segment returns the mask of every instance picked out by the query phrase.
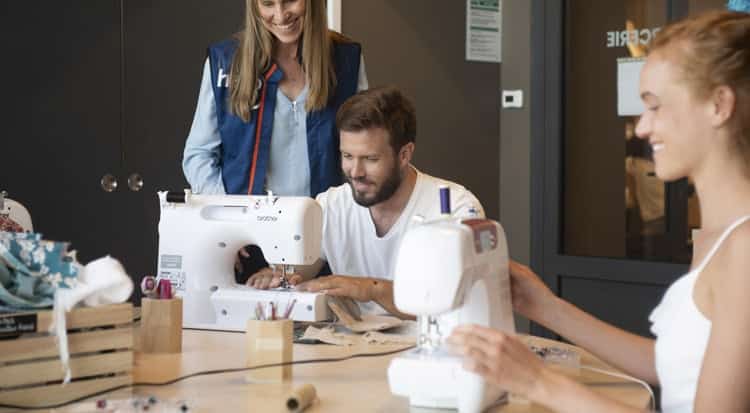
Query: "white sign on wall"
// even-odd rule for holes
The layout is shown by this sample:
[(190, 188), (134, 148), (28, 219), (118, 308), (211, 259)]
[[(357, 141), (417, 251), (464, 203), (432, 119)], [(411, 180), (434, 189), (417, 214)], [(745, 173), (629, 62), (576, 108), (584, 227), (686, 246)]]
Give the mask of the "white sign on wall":
[(466, 23), (466, 60), (472, 61), (491, 62), (501, 63), (501, 32), (502, 0), (467, 0)]
[(617, 61), (617, 82), (618, 92), (617, 94), (618, 116), (638, 116), (642, 114), (644, 110), (644, 106), (640, 97), (639, 86), (640, 74), (646, 58), (619, 58)]

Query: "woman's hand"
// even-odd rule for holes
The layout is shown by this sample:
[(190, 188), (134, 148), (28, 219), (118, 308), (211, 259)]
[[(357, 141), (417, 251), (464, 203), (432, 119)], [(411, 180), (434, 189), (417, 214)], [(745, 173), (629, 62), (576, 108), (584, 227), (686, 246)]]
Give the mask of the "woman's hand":
[(512, 299), (513, 307), (515, 311), (532, 320), (544, 324), (548, 324), (548, 320), (545, 320), (545, 315), (550, 313), (547, 309), (556, 302), (557, 298), (541, 279), (528, 267), (512, 260), (510, 260), (509, 266), (511, 282)]
[(462, 325), (454, 329), (451, 335), (447, 340), (451, 349), (464, 357), (464, 368), (481, 376), (489, 382), (505, 390), (522, 395), (530, 399), (539, 392), (541, 381), (547, 372), (544, 365), (537, 355), (531, 352), (525, 344), (515, 337), (497, 330), (476, 325)]
[[(281, 284), (281, 276), (280, 272), (269, 267), (266, 267), (257, 272), (250, 277), (246, 283), (246, 285), (259, 289), (278, 288)], [(291, 285), (295, 285), (301, 282), (303, 279), (300, 274), (286, 274), (287, 282)]]
[(447, 341), (451, 349), (464, 357), (464, 368), (481, 376), (488, 382), (503, 390), (520, 395), (535, 403), (540, 404), (552, 410), (562, 412), (579, 412), (583, 411), (606, 412), (626, 412), (630, 413), (642, 410), (626, 406), (595, 392), (581, 384), (546, 367), (540, 358), (515, 336), (493, 329), (476, 325), (464, 325), (455, 328)]

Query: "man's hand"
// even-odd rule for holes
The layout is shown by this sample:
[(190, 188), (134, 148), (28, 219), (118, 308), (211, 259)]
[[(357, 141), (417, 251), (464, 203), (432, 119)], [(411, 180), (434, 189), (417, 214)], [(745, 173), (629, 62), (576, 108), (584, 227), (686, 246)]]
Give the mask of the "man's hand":
[(414, 316), (400, 312), (395, 306), (393, 300), (393, 282), (389, 280), (373, 278), (359, 277), (336, 275), (332, 275), (311, 280), (300, 284), (296, 287), (298, 291), (315, 292), (326, 294), (332, 296), (348, 297), (359, 302), (367, 302), (372, 301), (378, 304), (391, 314), (402, 319), (414, 319)]
[(236, 257), (235, 256), (235, 261), (234, 265), (235, 273), (240, 274), (242, 274), (244, 270), (243, 264), (242, 263), (242, 259), (247, 259), (250, 255), (247, 251), (245, 247), (238, 249), (238, 253)]
[(391, 281), (369, 278), (334, 275), (319, 278), (302, 283), (297, 286), (297, 290), (308, 292), (317, 292), (327, 294), (333, 296), (339, 296), (348, 297), (360, 302), (377, 301), (376, 291), (381, 287), (383, 283), (388, 283)]
[[(281, 284), (281, 274), (279, 270), (274, 270), (267, 266), (251, 276), (246, 283), (249, 286), (260, 289), (278, 288)], [(290, 285), (298, 285), (303, 279), (301, 275), (295, 273), (293, 274), (287, 274), (286, 278)]]

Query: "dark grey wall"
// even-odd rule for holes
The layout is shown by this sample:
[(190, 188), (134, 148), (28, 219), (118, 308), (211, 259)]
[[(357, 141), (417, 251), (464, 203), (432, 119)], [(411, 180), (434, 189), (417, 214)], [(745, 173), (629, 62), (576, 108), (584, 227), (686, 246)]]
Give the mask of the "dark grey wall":
[(530, 260), (531, 230), (531, 203), (530, 156), (531, 152), (530, 111), (531, 100), (530, 85), (531, 59), (530, 53), (531, 37), (531, 2), (527, 0), (504, 0), (503, 5), (503, 19), (502, 24), (503, 42), (502, 46), (503, 68), (501, 75), (501, 82), (503, 89), (513, 90), (520, 89), (524, 91), (524, 107), (519, 109), (505, 109), (501, 112), (500, 147), (500, 185), (499, 190), (500, 220), (506, 232), (511, 256), (516, 260), (528, 264)]
[[(510, 254), (513, 259), (526, 264), (531, 262), (531, 125), (531, 113), (529, 108), (532, 103), (530, 74), (532, 69), (531, 54), (531, 0), (526, 0), (503, 0), (502, 41), (502, 53), (503, 65), (500, 82), (503, 89), (512, 90), (521, 89), (524, 93), (524, 107), (519, 109), (503, 109), (500, 118), (500, 179), (499, 193), (500, 221), (506, 232)], [(518, 331), (529, 332), (529, 321), (517, 315), (516, 326)]]
[(500, 64), (491, 63), (467, 62), (465, 56), (466, 1), (407, 0), (348, 0), (342, 3), (342, 32), (363, 45), (366, 66), (370, 85), (396, 84), (415, 101), (418, 120), (418, 132), (415, 165), (426, 173), (455, 181), (469, 188), (481, 201), (489, 217), (499, 219), (499, 98)]

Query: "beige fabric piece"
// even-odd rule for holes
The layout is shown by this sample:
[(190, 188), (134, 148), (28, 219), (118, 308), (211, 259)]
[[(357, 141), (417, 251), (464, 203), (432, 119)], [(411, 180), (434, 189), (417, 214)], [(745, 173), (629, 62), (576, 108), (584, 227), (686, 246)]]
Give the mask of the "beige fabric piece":
[(383, 330), (401, 326), (403, 322), (397, 317), (382, 315), (374, 315), (370, 314), (362, 315), (356, 302), (350, 298), (342, 297), (328, 297), (328, 306), (338, 318), (340, 323), (353, 332), (360, 333)]
[(416, 336), (405, 334), (391, 334), (374, 331), (370, 331), (364, 334), (358, 334), (346, 332), (336, 332), (333, 326), (318, 328), (309, 325), (302, 338), (304, 340), (318, 340), (325, 343), (342, 346), (365, 345), (412, 345), (416, 343)]
[(329, 307), (334, 313), (345, 325), (360, 321), (362, 321), (361, 315), (361, 311), (358, 304), (353, 299), (346, 297), (327, 296), (327, 302)]
[(371, 332), (389, 329), (401, 326), (403, 321), (397, 317), (381, 315), (363, 315), (361, 321), (350, 323), (344, 323), (345, 327), (354, 332), (359, 333)]
[(407, 345), (412, 345), (416, 344), (416, 337), (411, 335), (383, 333), (375, 331), (370, 331), (361, 336), (362, 340), (369, 344), (379, 344), (384, 345), (388, 344)]
[(336, 333), (332, 326), (323, 328), (317, 328), (310, 325), (305, 331), (304, 335), (300, 338), (303, 340), (317, 340), (329, 344), (344, 346), (350, 346), (357, 343), (357, 336), (344, 333)]

